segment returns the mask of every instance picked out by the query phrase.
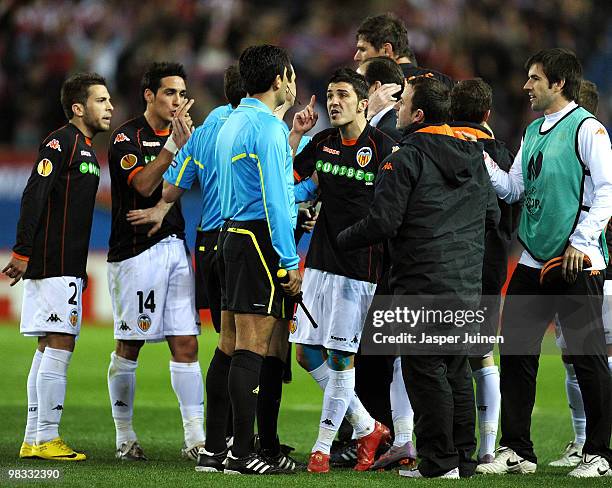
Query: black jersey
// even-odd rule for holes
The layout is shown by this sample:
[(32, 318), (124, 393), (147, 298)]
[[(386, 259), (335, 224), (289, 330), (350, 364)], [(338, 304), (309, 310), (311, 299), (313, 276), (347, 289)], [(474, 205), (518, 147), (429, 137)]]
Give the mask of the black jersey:
[(160, 229), (152, 237), (146, 237), (151, 225), (132, 226), (126, 217), (129, 210), (155, 207), (162, 195), (162, 183), (157, 187), (150, 197), (144, 197), (132, 187), (132, 178), (159, 155), (169, 135), (169, 131), (156, 131), (150, 127), (144, 115), (126, 122), (112, 134), (108, 157), (111, 180), (112, 208), (112, 224), (109, 245), (108, 262), (122, 261), (137, 255), (151, 247), (166, 237), (173, 234), (184, 240), (185, 225), (179, 201), (174, 204), (164, 219)]
[(337, 248), (336, 237), (341, 231), (357, 222), (367, 215), (374, 195), (374, 183), (381, 162), (391, 152), (397, 141), (381, 130), (368, 125), (356, 141), (343, 141), (338, 129), (327, 129), (317, 134), (296, 157), (294, 163), (295, 170), (300, 177), (310, 176), (315, 169), (318, 174), (321, 206), (321, 211), (314, 229), (306, 259), (306, 267), (322, 270), (354, 279), (376, 283), (381, 271), (383, 248), (382, 244), (351, 251), (342, 251)]
[(450, 89), (454, 86), (454, 81), (447, 75), (431, 69), (419, 67), (411, 63), (400, 63), (399, 65), (403, 72), (405, 78), (409, 80), (416, 77), (431, 77), (436, 79), (440, 81)]
[(22, 196), (20, 217), (18, 222), (16, 243), (13, 250), (16, 255), (29, 260), (24, 279), (37, 279), (62, 276), (86, 277), (86, 265), (96, 194), (99, 182), (100, 168), (89, 139), (74, 124), (69, 124), (49, 134), (40, 145), (37, 159)]

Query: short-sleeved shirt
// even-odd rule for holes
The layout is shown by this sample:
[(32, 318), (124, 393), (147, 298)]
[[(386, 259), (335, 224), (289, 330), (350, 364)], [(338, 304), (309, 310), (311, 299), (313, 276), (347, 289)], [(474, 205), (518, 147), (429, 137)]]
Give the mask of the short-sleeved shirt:
[(397, 141), (379, 129), (366, 125), (361, 135), (355, 141), (343, 141), (338, 128), (327, 129), (315, 135), (302, 151), (295, 157), (294, 168), (300, 177), (310, 176), (315, 169), (318, 175), (321, 209), (311, 240), (306, 259), (306, 267), (322, 270), (354, 279), (376, 283), (381, 273), (383, 249), (381, 244), (350, 251), (342, 251), (337, 248), (336, 239), (338, 234), (366, 216), (374, 197), (374, 183), (380, 164), (386, 156), (390, 154)]
[(196, 177), (199, 181), (202, 199), (201, 219), (198, 230), (204, 231), (219, 230), (223, 224), (219, 199), (217, 166), (215, 158), (215, 147), (219, 131), (233, 110), (232, 106), (229, 104), (213, 109), (205, 120), (203, 124), (196, 129), (187, 142), (176, 155), (171, 165), (164, 174), (164, 179), (169, 183), (186, 190), (190, 189)]
[(293, 234), (297, 218), (293, 185), (292, 156), (288, 141), (288, 131), (284, 123), (274, 116), (271, 110), (264, 103), (254, 98), (243, 98), (240, 104), (229, 117), (219, 132), (216, 148), (219, 166), (219, 190), (223, 218), (239, 221), (266, 220), (274, 249), (280, 257), (280, 266), (286, 269), (297, 269), (299, 261)]
[(40, 145), (37, 159), (22, 196), (20, 216), (17, 229), (16, 243), (13, 250), (17, 257), (30, 258), (24, 279), (37, 279), (64, 276), (86, 277), (86, 265), (96, 194), (99, 182), (100, 168), (90, 141), (77, 127), (70, 123), (48, 135)]
[(147, 238), (150, 225), (132, 226), (126, 217), (129, 210), (151, 208), (157, 204), (162, 194), (162, 183), (155, 189), (150, 197), (144, 197), (132, 187), (132, 181), (135, 175), (159, 155), (169, 135), (169, 131), (155, 131), (150, 126), (143, 115), (124, 123), (112, 134), (108, 157), (111, 180), (112, 208), (112, 222), (108, 258), (108, 262), (118, 262), (137, 255), (168, 236), (173, 234), (184, 240), (184, 229), (185, 225), (179, 202), (174, 204), (166, 215), (158, 232)]

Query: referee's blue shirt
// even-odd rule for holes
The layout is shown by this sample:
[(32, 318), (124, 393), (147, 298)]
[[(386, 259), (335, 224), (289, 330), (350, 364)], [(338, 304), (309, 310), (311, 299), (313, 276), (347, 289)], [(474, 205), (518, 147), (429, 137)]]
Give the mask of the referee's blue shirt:
[(267, 220), (273, 246), (280, 258), (280, 266), (289, 270), (298, 268), (299, 258), (297, 254), (293, 231), (297, 219), (293, 183), (293, 172), (291, 150), (288, 143), (288, 131), (285, 124), (274, 116), (271, 110), (259, 100), (247, 97), (242, 99), (240, 104), (230, 116), (219, 132), (216, 146), (219, 169), (219, 191), (222, 217), (238, 221)]
[(204, 231), (219, 230), (223, 224), (219, 197), (217, 164), (215, 160), (215, 147), (218, 133), (234, 109), (229, 104), (213, 109), (205, 120), (193, 133), (186, 143), (176, 155), (172, 163), (164, 174), (164, 179), (169, 183), (186, 190), (190, 189), (196, 177), (199, 181), (202, 197), (202, 206), (199, 230)]

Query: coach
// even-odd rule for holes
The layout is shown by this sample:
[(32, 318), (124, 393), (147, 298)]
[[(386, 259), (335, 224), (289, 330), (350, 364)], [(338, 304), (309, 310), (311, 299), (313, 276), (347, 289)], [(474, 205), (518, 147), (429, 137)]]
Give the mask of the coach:
[[(499, 210), (483, 164), (482, 148), (453, 137), (453, 132), (447, 124), (450, 105), (449, 90), (440, 82), (432, 78), (419, 77), (406, 82), (402, 97), (398, 104), (398, 126), (405, 129), (402, 146), (385, 160), (376, 182), (375, 198), (367, 217), (339, 234), (338, 245), (345, 249), (366, 246), (388, 238), (392, 266), (390, 284), (394, 295), (427, 295), (480, 296), (486, 220), (490, 225), (498, 220)], [(474, 473), (475, 463), (471, 458), (476, 446), (474, 400), (466, 352), (444, 355), (438, 351), (428, 355), (403, 355), (401, 362), (408, 395), (415, 411), (417, 447), (421, 461), (417, 469), (400, 471), (403, 476), (456, 478)]]

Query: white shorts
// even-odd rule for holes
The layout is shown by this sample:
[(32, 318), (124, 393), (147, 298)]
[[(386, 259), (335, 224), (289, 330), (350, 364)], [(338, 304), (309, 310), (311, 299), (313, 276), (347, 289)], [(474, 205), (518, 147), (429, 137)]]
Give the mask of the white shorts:
[[(603, 297), (602, 320), (604, 328), (605, 340), (607, 345), (612, 345), (612, 280), (605, 280), (603, 288)], [(555, 314), (555, 323), (556, 345), (561, 349), (566, 349), (567, 346), (561, 330), (559, 318)]]
[(82, 313), (82, 301), (83, 279), (74, 277), (53, 277), (41, 279), (24, 279), (23, 302), (21, 316), (20, 333), (29, 336), (44, 336), (48, 333), (62, 333), (78, 336), (80, 332)]
[(319, 326), (315, 330), (299, 304), (293, 323), (290, 327), (290, 342), (311, 345), (318, 345), (326, 348), (356, 353), (359, 347), (360, 340), (366, 317), (376, 289), (376, 284), (353, 279), (323, 271), (307, 268), (304, 274), (302, 286), (303, 302)]
[(108, 281), (113, 310), (115, 339), (126, 340), (145, 340), (149, 342), (163, 341), (168, 336), (200, 335), (200, 319), (195, 309), (195, 287), (193, 270), (183, 240), (170, 236), (138, 255), (120, 262), (108, 263)]

